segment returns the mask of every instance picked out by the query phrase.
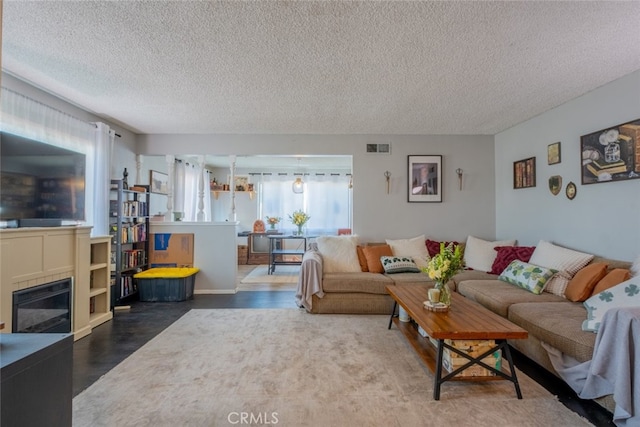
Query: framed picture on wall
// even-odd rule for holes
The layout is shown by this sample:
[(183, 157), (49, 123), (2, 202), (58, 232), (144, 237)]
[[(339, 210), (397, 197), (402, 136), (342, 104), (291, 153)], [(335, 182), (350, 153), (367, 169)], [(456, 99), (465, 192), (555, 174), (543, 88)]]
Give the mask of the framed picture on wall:
[(408, 202), (442, 202), (442, 155), (408, 155)]
[(536, 186), (536, 158), (533, 157), (514, 162), (513, 181), (513, 188), (518, 189), (534, 187)]
[(640, 178), (640, 119), (614, 126), (581, 136), (580, 145), (581, 151), (582, 185), (604, 182), (617, 181)]
[(548, 165), (550, 165), (557, 164), (561, 162), (561, 145), (560, 141), (555, 143), (551, 144), (548, 145), (547, 153), (548, 159)]
[(168, 194), (168, 175), (157, 171), (151, 170), (150, 173), (150, 192), (153, 193), (164, 194)]
[[(234, 178), (234, 183), (233, 188), (237, 191), (250, 191), (249, 188), (249, 176), (247, 175), (235, 175)], [(230, 176), (229, 174), (227, 179), (230, 185), (231, 175)]]

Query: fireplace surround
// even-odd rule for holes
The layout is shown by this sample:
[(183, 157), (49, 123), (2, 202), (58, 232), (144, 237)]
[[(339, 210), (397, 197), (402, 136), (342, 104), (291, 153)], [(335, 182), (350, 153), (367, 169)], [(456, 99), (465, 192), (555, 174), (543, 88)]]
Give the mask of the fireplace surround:
[(64, 226), (62, 227), (40, 227), (17, 229), (0, 229), (0, 320), (6, 324), (1, 333), (10, 333), (14, 332), (13, 319), (13, 293), (72, 278), (73, 282), (69, 296), (71, 328), (75, 341), (91, 333), (90, 312), (90, 285), (91, 249), (90, 226)]
[(69, 277), (64, 279), (13, 292), (12, 321), (12, 333), (71, 333), (72, 321), (72, 289), (73, 279)]

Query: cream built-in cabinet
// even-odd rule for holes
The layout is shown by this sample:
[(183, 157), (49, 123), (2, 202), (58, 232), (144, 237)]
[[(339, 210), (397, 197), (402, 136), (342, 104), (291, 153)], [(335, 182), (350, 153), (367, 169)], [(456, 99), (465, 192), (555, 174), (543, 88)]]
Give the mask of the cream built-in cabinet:
[[(109, 237), (91, 239), (90, 234), (90, 227), (80, 226), (42, 228), (38, 227), (30, 228), (4, 229), (0, 230), (0, 320), (6, 324), (1, 333), (10, 333), (12, 329), (12, 295), (14, 291), (25, 289), (58, 280), (73, 277), (72, 302), (72, 331), (76, 340), (90, 334), (92, 327), (109, 319), (111, 314), (97, 312), (91, 313), (91, 299), (95, 299), (97, 311), (103, 294), (109, 302)], [(91, 283), (92, 276), (94, 281), (92, 289)], [(105, 291), (100, 290), (104, 285)]]
[(91, 329), (113, 318), (112, 317), (110, 292), (111, 288), (110, 283), (111, 279), (110, 264), (110, 252), (111, 236), (91, 237), (90, 277), (89, 284), (89, 316)]

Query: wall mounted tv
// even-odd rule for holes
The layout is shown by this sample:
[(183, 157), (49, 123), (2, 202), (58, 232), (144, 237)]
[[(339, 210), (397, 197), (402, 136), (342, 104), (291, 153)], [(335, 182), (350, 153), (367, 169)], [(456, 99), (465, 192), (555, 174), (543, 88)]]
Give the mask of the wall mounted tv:
[(69, 221), (85, 221), (85, 168), (86, 158), (84, 154), (0, 131), (0, 221), (18, 220), (17, 226), (49, 226), (62, 225)]

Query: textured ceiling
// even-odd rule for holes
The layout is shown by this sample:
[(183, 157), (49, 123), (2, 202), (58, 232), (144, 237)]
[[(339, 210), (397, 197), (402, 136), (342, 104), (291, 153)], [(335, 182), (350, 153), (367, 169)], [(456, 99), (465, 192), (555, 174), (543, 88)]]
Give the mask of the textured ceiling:
[(7, 72), (139, 133), (477, 134), (495, 134), (640, 68), (640, 2), (395, 2), (279, 2), (43, 1), (33, 2), (4, 0), (2, 65)]

